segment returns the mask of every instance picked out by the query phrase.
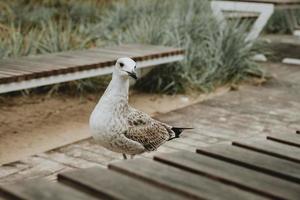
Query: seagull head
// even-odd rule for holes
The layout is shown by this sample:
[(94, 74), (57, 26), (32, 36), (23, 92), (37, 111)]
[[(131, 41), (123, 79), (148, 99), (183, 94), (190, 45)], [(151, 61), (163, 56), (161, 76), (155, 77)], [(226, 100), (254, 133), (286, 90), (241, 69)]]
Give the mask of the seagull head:
[(116, 63), (115, 68), (116, 73), (121, 76), (125, 77), (129, 77), (129, 76), (137, 80), (137, 77), (135, 69), (136, 69), (136, 62), (130, 58), (126, 57), (122, 58), (119, 58)]

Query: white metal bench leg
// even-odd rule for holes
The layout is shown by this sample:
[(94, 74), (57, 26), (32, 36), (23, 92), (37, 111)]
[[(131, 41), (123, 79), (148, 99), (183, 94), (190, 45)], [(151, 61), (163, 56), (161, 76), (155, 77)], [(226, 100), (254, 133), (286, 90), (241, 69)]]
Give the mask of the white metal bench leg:
[(222, 11), (231, 11), (246, 12), (250, 12), (259, 13), (259, 15), (251, 29), (246, 39), (248, 41), (255, 40), (259, 35), (265, 26), (267, 22), (273, 13), (274, 11), (274, 4), (256, 3), (241, 2), (225, 1), (212, 1), (211, 3), (211, 7), (214, 15), (216, 16), (217, 20), (221, 22), (223, 27), (226, 24), (225, 17)]
[[(259, 35), (265, 26), (267, 22), (273, 13), (274, 11), (274, 4), (256, 3), (241, 2), (225, 1), (211, 1), (211, 6), (213, 13), (221, 24), (222, 27), (226, 25), (225, 14), (224, 16), (223, 11), (230, 11), (235, 12), (233, 11), (244, 12), (252, 12), (257, 13), (259, 14), (250, 31), (246, 38), (246, 41), (252, 41), (256, 39)], [(267, 60), (266, 56), (262, 54), (258, 54), (253, 57), (254, 60), (259, 61), (267, 61)]]

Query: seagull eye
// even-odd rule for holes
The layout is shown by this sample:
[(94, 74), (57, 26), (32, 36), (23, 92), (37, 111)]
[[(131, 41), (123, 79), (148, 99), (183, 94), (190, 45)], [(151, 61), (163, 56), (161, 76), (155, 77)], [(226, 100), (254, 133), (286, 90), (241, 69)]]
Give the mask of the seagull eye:
[(135, 64), (134, 68), (135, 70), (137, 66)]
[(120, 62), (122, 63), (119, 63), (120, 67), (124, 67), (124, 63)]

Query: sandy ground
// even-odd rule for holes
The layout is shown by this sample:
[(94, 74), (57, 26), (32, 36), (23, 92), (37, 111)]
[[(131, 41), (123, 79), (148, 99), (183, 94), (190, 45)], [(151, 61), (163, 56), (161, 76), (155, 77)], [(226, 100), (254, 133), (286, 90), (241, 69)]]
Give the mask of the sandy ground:
[[(101, 95), (90, 95), (79, 98), (80, 97), (56, 96), (48, 98), (44, 95), (7, 98), (3, 99), (0, 105), (0, 164), (12, 162), (27, 156), (43, 152), (68, 144), (90, 137), (88, 123), (89, 116), (96, 103)], [(130, 96), (130, 103), (135, 107), (153, 115), (170, 111), (182, 107), (225, 93), (229, 89), (221, 88), (212, 94), (175, 95), (171, 96), (166, 95), (133, 93)]]

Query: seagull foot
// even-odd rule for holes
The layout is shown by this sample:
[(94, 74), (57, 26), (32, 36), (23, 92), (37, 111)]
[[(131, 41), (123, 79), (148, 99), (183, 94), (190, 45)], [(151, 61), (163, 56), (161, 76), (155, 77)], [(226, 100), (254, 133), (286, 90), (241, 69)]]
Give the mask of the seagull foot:
[(123, 155), (123, 159), (126, 160), (127, 160), (127, 155), (125, 154), (121, 154)]

